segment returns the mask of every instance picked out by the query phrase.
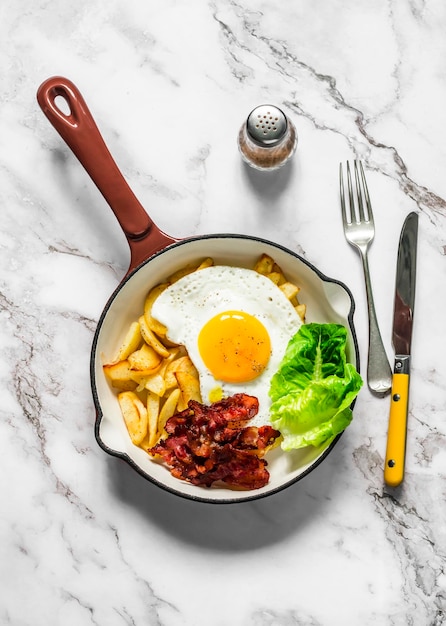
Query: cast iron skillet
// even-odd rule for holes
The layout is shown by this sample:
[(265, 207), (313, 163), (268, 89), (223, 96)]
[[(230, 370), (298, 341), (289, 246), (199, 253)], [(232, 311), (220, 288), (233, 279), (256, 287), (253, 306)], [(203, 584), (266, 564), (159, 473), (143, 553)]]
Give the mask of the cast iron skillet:
[[(307, 321), (343, 323), (348, 329), (348, 358), (359, 370), (359, 354), (353, 321), (354, 301), (349, 289), (341, 282), (327, 277), (307, 261), (294, 252), (276, 243), (253, 236), (230, 234), (217, 234), (176, 239), (162, 232), (152, 221), (129, 187), (108, 150), (81, 94), (72, 82), (62, 77), (52, 77), (41, 85), (37, 93), (38, 102), (43, 112), (82, 164), (112, 209), (128, 241), (131, 257), (128, 271), (106, 304), (97, 326), (91, 353), (91, 385), (96, 410), (95, 433), (98, 444), (107, 453), (121, 458), (148, 480), (171, 493), (193, 500), (216, 503), (230, 503), (253, 500), (275, 493), (303, 478), (323, 461), (334, 447), (340, 436), (321, 448), (310, 447), (286, 454), (277, 449), (268, 454), (268, 466), (271, 476), (269, 484), (259, 490), (241, 491), (218, 487), (204, 488), (191, 485), (172, 477), (165, 467), (155, 462), (142, 450), (131, 443), (114, 392), (104, 377), (103, 362), (113, 358), (131, 322), (141, 315), (145, 298), (150, 288), (163, 281), (177, 269), (208, 256), (214, 257), (215, 263), (251, 268), (262, 253), (270, 254), (282, 268), (289, 280), (301, 286), (300, 300), (307, 304)], [(65, 107), (58, 107), (58, 98), (65, 100)]]

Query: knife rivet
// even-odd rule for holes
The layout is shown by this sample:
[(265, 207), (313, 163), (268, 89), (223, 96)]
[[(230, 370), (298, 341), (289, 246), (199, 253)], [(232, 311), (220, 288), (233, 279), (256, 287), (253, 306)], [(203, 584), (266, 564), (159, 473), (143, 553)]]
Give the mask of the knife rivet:
[(396, 464), (396, 462), (392, 459), (391, 458), (388, 462), (388, 466), (391, 468), (393, 468)]
[(399, 394), (394, 394), (393, 397), (393, 401), (397, 402), (397, 400), (398, 402), (401, 398)]
[(399, 370), (402, 369), (403, 365), (401, 361), (397, 361), (395, 364), (395, 368)]

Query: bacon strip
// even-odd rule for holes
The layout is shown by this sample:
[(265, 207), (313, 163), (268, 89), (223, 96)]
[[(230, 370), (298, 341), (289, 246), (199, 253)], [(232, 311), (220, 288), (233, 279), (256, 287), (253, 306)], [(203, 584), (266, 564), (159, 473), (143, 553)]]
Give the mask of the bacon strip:
[(233, 396), (208, 406), (195, 401), (190, 401), (187, 409), (173, 416), (166, 422), (165, 429), (168, 436), (147, 451), (152, 455), (160, 455), (169, 468), (172, 475), (196, 485), (203, 485), (209, 487), (216, 481), (222, 481), (228, 485), (244, 489), (257, 489), (267, 484), (269, 480), (266, 460), (262, 458), (265, 452), (281, 433), (269, 426), (256, 427), (246, 425), (258, 412), (258, 399), (245, 394), (236, 394)]

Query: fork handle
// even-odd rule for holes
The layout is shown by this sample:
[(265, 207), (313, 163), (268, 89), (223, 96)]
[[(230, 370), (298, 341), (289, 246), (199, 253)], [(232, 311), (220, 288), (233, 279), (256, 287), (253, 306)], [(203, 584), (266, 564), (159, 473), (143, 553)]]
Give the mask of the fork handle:
[(367, 379), (369, 388), (374, 392), (380, 394), (385, 394), (390, 391), (392, 383), (392, 373), (389, 361), (386, 354), (378, 324), (374, 303), (367, 253), (367, 250), (361, 250), (365, 280), (368, 310), (369, 328), (369, 345), (367, 369)]

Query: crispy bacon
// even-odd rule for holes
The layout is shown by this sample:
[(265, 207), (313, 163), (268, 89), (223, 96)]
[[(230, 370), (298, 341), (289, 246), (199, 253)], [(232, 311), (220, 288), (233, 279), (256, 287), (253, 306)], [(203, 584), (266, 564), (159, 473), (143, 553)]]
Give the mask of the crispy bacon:
[(209, 406), (191, 400), (187, 409), (171, 417), (164, 426), (168, 436), (147, 451), (153, 455), (159, 455), (169, 467), (172, 475), (196, 485), (204, 485), (210, 487), (215, 481), (222, 481), (230, 486), (246, 489), (257, 489), (267, 484), (269, 480), (266, 460), (262, 458), (265, 452), (281, 433), (269, 426), (256, 427), (246, 425), (258, 412), (258, 399), (245, 394), (236, 394)]

